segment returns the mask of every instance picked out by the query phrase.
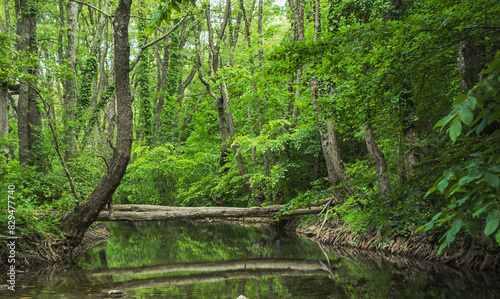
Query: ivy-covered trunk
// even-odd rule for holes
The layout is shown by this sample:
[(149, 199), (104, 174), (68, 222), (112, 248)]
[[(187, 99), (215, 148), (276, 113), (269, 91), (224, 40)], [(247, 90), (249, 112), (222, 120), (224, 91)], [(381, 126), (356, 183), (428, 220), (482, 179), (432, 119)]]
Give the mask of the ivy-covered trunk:
[(128, 36), (128, 27), (130, 16), (130, 9), (132, 0), (120, 0), (115, 14), (114, 27), (116, 88), (117, 112), (117, 140), (114, 150), (113, 158), (107, 171), (101, 179), (96, 187), (89, 197), (76, 207), (74, 211), (64, 218), (62, 222), (61, 231), (67, 239), (67, 243), (73, 247), (81, 243), (84, 234), (88, 228), (96, 219), (107, 203), (110, 201), (115, 190), (118, 186), (125, 172), (130, 159), (132, 140), (132, 121), (131, 96), (129, 80), (129, 64), (130, 48)]

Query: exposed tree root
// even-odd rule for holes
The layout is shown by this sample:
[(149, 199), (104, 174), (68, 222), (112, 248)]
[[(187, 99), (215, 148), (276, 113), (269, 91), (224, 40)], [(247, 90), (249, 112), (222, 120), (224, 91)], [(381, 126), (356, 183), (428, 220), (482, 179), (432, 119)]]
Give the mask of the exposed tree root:
[[(380, 232), (376, 232), (366, 235), (360, 235), (350, 231), (345, 226), (337, 225), (325, 229), (321, 235), (317, 240), (324, 244), (338, 248), (346, 247), (371, 251), (381, 251), (396, 256), (403, 256), (414, 259), (437, 262), (452, 265), (480, 270), (500, 270), (500, 247), (494, 245), (494, 241), (491, 237), (485, 238), (468, 239), (462, 244), (456, 243), (450, 248), (445, 249), (441, 255), (437, 255), (439, 244), (435, 237), (421, 234), (413, 234), (407, 237), (400, 235), (386, 242), (382, 242)], [(313, 224), (298, 228), (294, 231), (312, 238), (318, 230), (318, 225)]]

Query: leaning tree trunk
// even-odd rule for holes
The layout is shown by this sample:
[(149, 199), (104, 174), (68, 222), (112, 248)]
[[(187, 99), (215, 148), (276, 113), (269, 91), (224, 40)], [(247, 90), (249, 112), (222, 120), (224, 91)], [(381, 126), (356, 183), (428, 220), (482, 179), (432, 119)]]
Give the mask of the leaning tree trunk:
[(130, 16), (130, 9), (132, 0), (120, 0), (116, 11), (114, 23), (115, 59), (116, 83), (117, 119), (117, 140), (112, 161), (109, 168), (99, 182), (97, 186), (88, 198), (75, 208), (75, 210), (62, 220), (62, 231), (67, 240), (68, 245), (74, 247), (81, 243), (84, 234), (88, 228), (97, 218), (100, 212), (111, 199), (114, 192), (118, 186), (125, 172), (130, 159), (132, 140), (132, 122), (131, 95), (129, 81), (129, 64), (130, 48), (128, 36), (128, 27)]
[(389, 178), (386, 173), (387, 168), (387, 164), (384, 155), (376, 143), (371, 123), (368, 121), (363, 124), (363, 127), (365, 140), (369, 154), (374, 164), (378, 181), (379, 190), (382, 197), (386, 196), (390, 191), (390, 182)]

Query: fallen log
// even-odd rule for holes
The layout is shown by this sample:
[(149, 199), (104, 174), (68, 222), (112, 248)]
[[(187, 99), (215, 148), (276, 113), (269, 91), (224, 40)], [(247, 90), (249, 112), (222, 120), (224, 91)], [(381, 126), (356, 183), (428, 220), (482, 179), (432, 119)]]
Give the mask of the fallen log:
[[(162, 221), (187, 219), (191, 220), (209, 218), (243, 218), (258, 217), (271, 218), (286, 206), (280, 205), (275, 205), (264, 207), (238, 208), (230, 207), (175, 207), (151, 205), (137, 205), (130, 204), (126, 205), (114, 205), (113, 217), (110, 217), (107, 210), (103, 210), (99, 215), (97, 221)], [(321, 207), (312, 207), (308, 209), (298, 209), (288, 215), (293, 215), (318, 214), (322, 209)]]

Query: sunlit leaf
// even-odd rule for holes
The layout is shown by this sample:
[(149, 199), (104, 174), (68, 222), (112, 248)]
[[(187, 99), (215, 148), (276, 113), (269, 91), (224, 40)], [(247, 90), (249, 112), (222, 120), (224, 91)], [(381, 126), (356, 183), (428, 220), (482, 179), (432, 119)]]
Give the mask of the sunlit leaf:
[(496, 209), (494, 209), (490, 211), (486, 219), (485, 236), (488, 236), (492, 234), (496, 230), (499, 225), (500, 221), (500, 211)]
[(462, 103), (466, 100), (467, 96), (466, 94), (460, 94), (460, 95), (456, 97), (452, 105), (456, 106), (457, 105), (461, 104)]
[(457, 119), (456, 119), (451, 126), (449, 130), (449, 135), (453, 142), (455, 142), (458, 137), (461, 133), (462, 127), (460, 121)]
[(467, 107), (463, 107), (463, 108), (459, 110), (459, 114), (460, 118), (464, 124), (469, 125), (472, 123), (473, 119), (473, 114), (471, 110)]
[(497, 188), (495, 187), (499, 187), (500, 183), (500, 181), (499, 176), (491, 173), (487, 173), (485, 177), (486, 181), (490, 184), (490, 186)]

